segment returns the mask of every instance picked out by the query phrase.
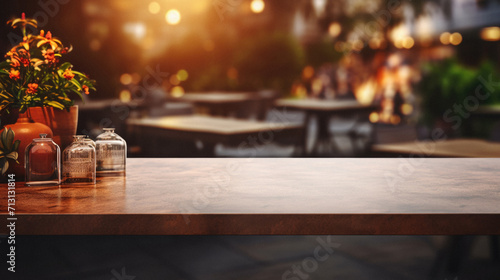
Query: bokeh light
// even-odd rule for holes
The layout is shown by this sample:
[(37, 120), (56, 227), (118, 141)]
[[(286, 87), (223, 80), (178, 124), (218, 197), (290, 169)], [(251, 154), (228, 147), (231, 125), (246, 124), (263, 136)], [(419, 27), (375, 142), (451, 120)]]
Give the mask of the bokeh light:
[(170, 9), (166, 14), (166, 20), (168, 24), (175, 25), (179, 23), (181, 19), (181, 15), (179, 11), (175, 9)]
[(125, 102), (130, 102), (131, 100), (131, 92), (128, 90), (123, 90), (121, 91), (119, 96), (120, 100), (121, 101), (127, 103)]
[(494, 26), (492, 27), (487, 27), (482, 29), (481, 32), (481, 38), (486, 41), (499, 41), (500, 39), (500, 27)]
[(157, 2), (151, 2), (148, 7), (149, 12), (152, 14), (158, 14), (160, 12), (161, 8), (160, 4)]
[(177, 77), (179, 81), (186, 81), (188, 78), (188, 72), (186, 70), (182, 69), (177, 72)]
[(172, 88), (170, 93), (172, 94), (170, 95), (176, 98), (179, 98), (183, 96), (185, 92), (183, 88), (180, 86), (176, 86)]
[(330, 36), (334, 37), (334, 38), (341, 34), (342, 29), (341, 25), (337, 22), (334, 22), (330, 24), (329, 28), (329, 32)]
[(130, 85), (132, 83), (133, 79), (132, 75), (128, 74), (129, 73), (125, 73), (120, 76), (120, 82), (124, 85)]
[(459, 45), (461, 43), (463, 39), (461, 34), (457, 32), (456, 32), (452, 34), (451, 33), (450, 39), (450, 43), (454, 45)]
[(265, 8), (265, 4), (263, 0), (253, 0), (251, 3), (251, 8), (252, 12), (256, 13), (260, 13), (263, 12), (264, 8)]
[(448, 32), (443, 32), (440, 36), (440, 42), (445, 45), (446, 45), (450, 44), (450, 40), (451, 34)]

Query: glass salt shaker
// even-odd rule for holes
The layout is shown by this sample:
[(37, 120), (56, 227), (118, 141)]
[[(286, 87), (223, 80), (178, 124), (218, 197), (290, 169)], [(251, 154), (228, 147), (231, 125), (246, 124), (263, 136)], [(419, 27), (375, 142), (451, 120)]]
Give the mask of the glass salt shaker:
[(84, 143), (85, 141), (86, 143), (92, 145), (95, 149), (96, 147), (96, 145), (94, 141), (87, 135), (86, 135), (84, 139)]
[(40, 134), (40, 138), (33, 139), (32, 143), (27, 146), (25, 152), (25, 160), (26, 186), (32, 186), (59, 185), (61, 181), (61, 177), (60, 148), (51, 138), (47, 138), (47, 134)]
[(62, 171), (63, 183), (87, 183), (96, 184), (96, 152), (94, 147), (83, 139), (86, 136), (80, 135), (74, 135), (74, 142), (63, 151), (63, 167)]
[(96, 139), (97, 165), (97, 172), (99, 176), (103, 176), (124, 175), (126, 167), (126, 154), (127, 148), (125, 140), (114, 132), (115, 128), (103, 128), (104, 133), (100, 134)]

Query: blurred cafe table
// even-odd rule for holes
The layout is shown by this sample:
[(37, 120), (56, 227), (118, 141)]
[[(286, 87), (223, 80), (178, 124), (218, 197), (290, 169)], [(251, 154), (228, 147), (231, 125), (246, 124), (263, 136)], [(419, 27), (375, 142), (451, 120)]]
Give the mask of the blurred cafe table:
[[(377, 109), (377, 106), (372, 104), (366, 105), (362, 104), (355, 100), (331, 100), (309, 99), (278, 99), (275, 103), (276, 107), (299, 110), (306, 112), (305, 126), (306, 128), (312, 118), (316, 118), (318, 126), (318, 134), (317, 139), (313, 145), (313, 149), (309, 155), (316, 156), (320, 154), (320, 146), (325, 145), (330, 148), (333, 144), (330, 140), (329, 124), (332, 117), (337, 116), (347, 118), (351, 118), (356, 121), (351, 129), (353, 132), (357, 125), (368, 121), (368, 117), (370, 113)], [(304, 145), (303, 149), (305, 154), (307, 154), (307, 141), (303, 140)], [(354, 141), (355, 135), (351, 135), (352, 141)], [(306, 132), (303, 137), (309, 138)]]
[(500, 143), (487, 141), (478, 139), (448, 139), (450, 140), (430, 141), (419, 141), (396, 143), (378, 144), (372, 145), (372, 155), (381, 157), (386, 156), (406, 156), (417, 155), (427, 157), (463, 157), (486, 158), (500, 158)]
[(179, 97), (170, 97), (169, 101), (175, 101), (188, 102), (193, 104), (199, 113), (206, 113), (207, 115), (228, 117), (230, 116), (239, 117), (243, 113), (250, 114), (253, 112), (247, 112), (252, 106), (256, 110), (262, 109), (258, 107), (260, 101), (264, 105), (268, 97), (264, 94), (257, 92), (208, 92), (206, 93), (187, 93)]
[(267, 142), (285, 143), (296, 142), (290, 144), (302, 145), (301, 141), (304, 128), (300, 124), (264, 122), (197, 115), (189, 115), (187, 116), (178, 116), (155, 118), (131, 119), (126, 122), (129, 127), (129, 133), (138, 136), (141, 146), (153, 150), (160, 148), (164, 139), (178, 140), (194, 142), (199, 141), (203, 142), (203, 148), (200, 155), (209, 156), (213, 157), (215, 154), (215, 144), (235, 145), (239, 148), (256, 148), (256, 145), (261, 145)]
[[(426, 158), (410, 173), (400, 173), (401, 160), (394, 158), (338, 158), (157, 158), (128, 158), (126, 177), (99, 177), (96, 185), (64, 185), (52, 187), (27, 187), (19, 179), (15, 185), (15, 215), (9, 215), (7, 184), (0, 184), (0, 218), (5, 222), (12, 222), (7, 218), (16, 218), (16, 235), (273, 235), (308, 235), (327, 234), (350, 235), (500, 235), (500, 185), (499, 159), (458, 159)], [(0, 234), (7, 236), (9, 227), (1, 226)]]

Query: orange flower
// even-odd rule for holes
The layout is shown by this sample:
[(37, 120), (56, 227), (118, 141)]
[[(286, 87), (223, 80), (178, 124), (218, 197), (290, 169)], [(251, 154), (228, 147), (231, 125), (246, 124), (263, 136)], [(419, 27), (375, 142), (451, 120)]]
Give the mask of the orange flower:
[(43, 39), (43, 36), (42, 39), (37, 43), (37, 47), (39, 47), (45, 44), (49, 44), (54, 51), (59, 45), (63, 45), (62, 44), (58, 39), (53, 38), (51, 33), (49, 30)]
[(13, 56), (11, 57), (11, 61), (10, 65), (13, 67), (19, 67), (21, 65), (20, 62), (19, 58), (17, 56)]
[(62, 75), (62, 76), (68, 80), (72, 80), (74, 78), (75, 74), (74, 75), (70, 69), (66, 69)]
[(55, 60), (55, 54), (54, 50), (50, 49), (46, 50), (44, 50), (43, 49), (42, 54), (47, 61), (50, 62), (54, 62)]
[(28, 89), (25, 91), (29, 94), (33, 94), (36, 93), (38, 88), (38, 84), (36, 83), (29, 83), (28, 85)]
[(89, 95), (89, 87), (85, 85), (83, 85), (82, 88), (83, 89), (85, 94), (88, 95)]
[(10, 74), (9, 72), (9, 77), (14, 80), (19, 80), (20, 78), (20, 74), (19, 70), (11, 69)]

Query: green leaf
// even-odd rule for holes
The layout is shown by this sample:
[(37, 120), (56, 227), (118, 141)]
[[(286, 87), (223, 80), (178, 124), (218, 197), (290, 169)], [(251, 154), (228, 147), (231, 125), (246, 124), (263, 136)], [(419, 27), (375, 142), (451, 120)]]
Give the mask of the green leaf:
[(15, 135), (14, 131), (13, 130), (9, 128), (7, 132), (7, 135), (5, 148), (9, 151), (11, 151)]
[(18, 157), (18, 152), (13, 152), (9, 153), (6, 157), (17, 161)]
[(64, 105), (63, 105), (60, 103), (56, 101), (49, 101), (44, 103), (46, 104), (53, 107), (63, 110), (64, 109)]
[(16, 140), (14, 143), (13, 148), (12, 146), (12, 151), (18, 152), (19, 146), (21, 141), (20, 140)]
[(4, 129), (0, 135), (0, 139), (2, 143), (2, 149), (6, 149), (4, 148), (8, 147), (6, 143), (7, 143), (7, 129), (8, 128)]
[(73, 66), (70, 64), (72, 63), (66, 62), (64, 63), (60, 66), (60, 70), (64, 71), (63, 72), (67, 69)]
[(9, 164), (7, 160), (4, 159), (6, 158), (2, 159), (2, 163), (0, 163), (2, 176), (3, 175), (4, 175), (9, 167)]

